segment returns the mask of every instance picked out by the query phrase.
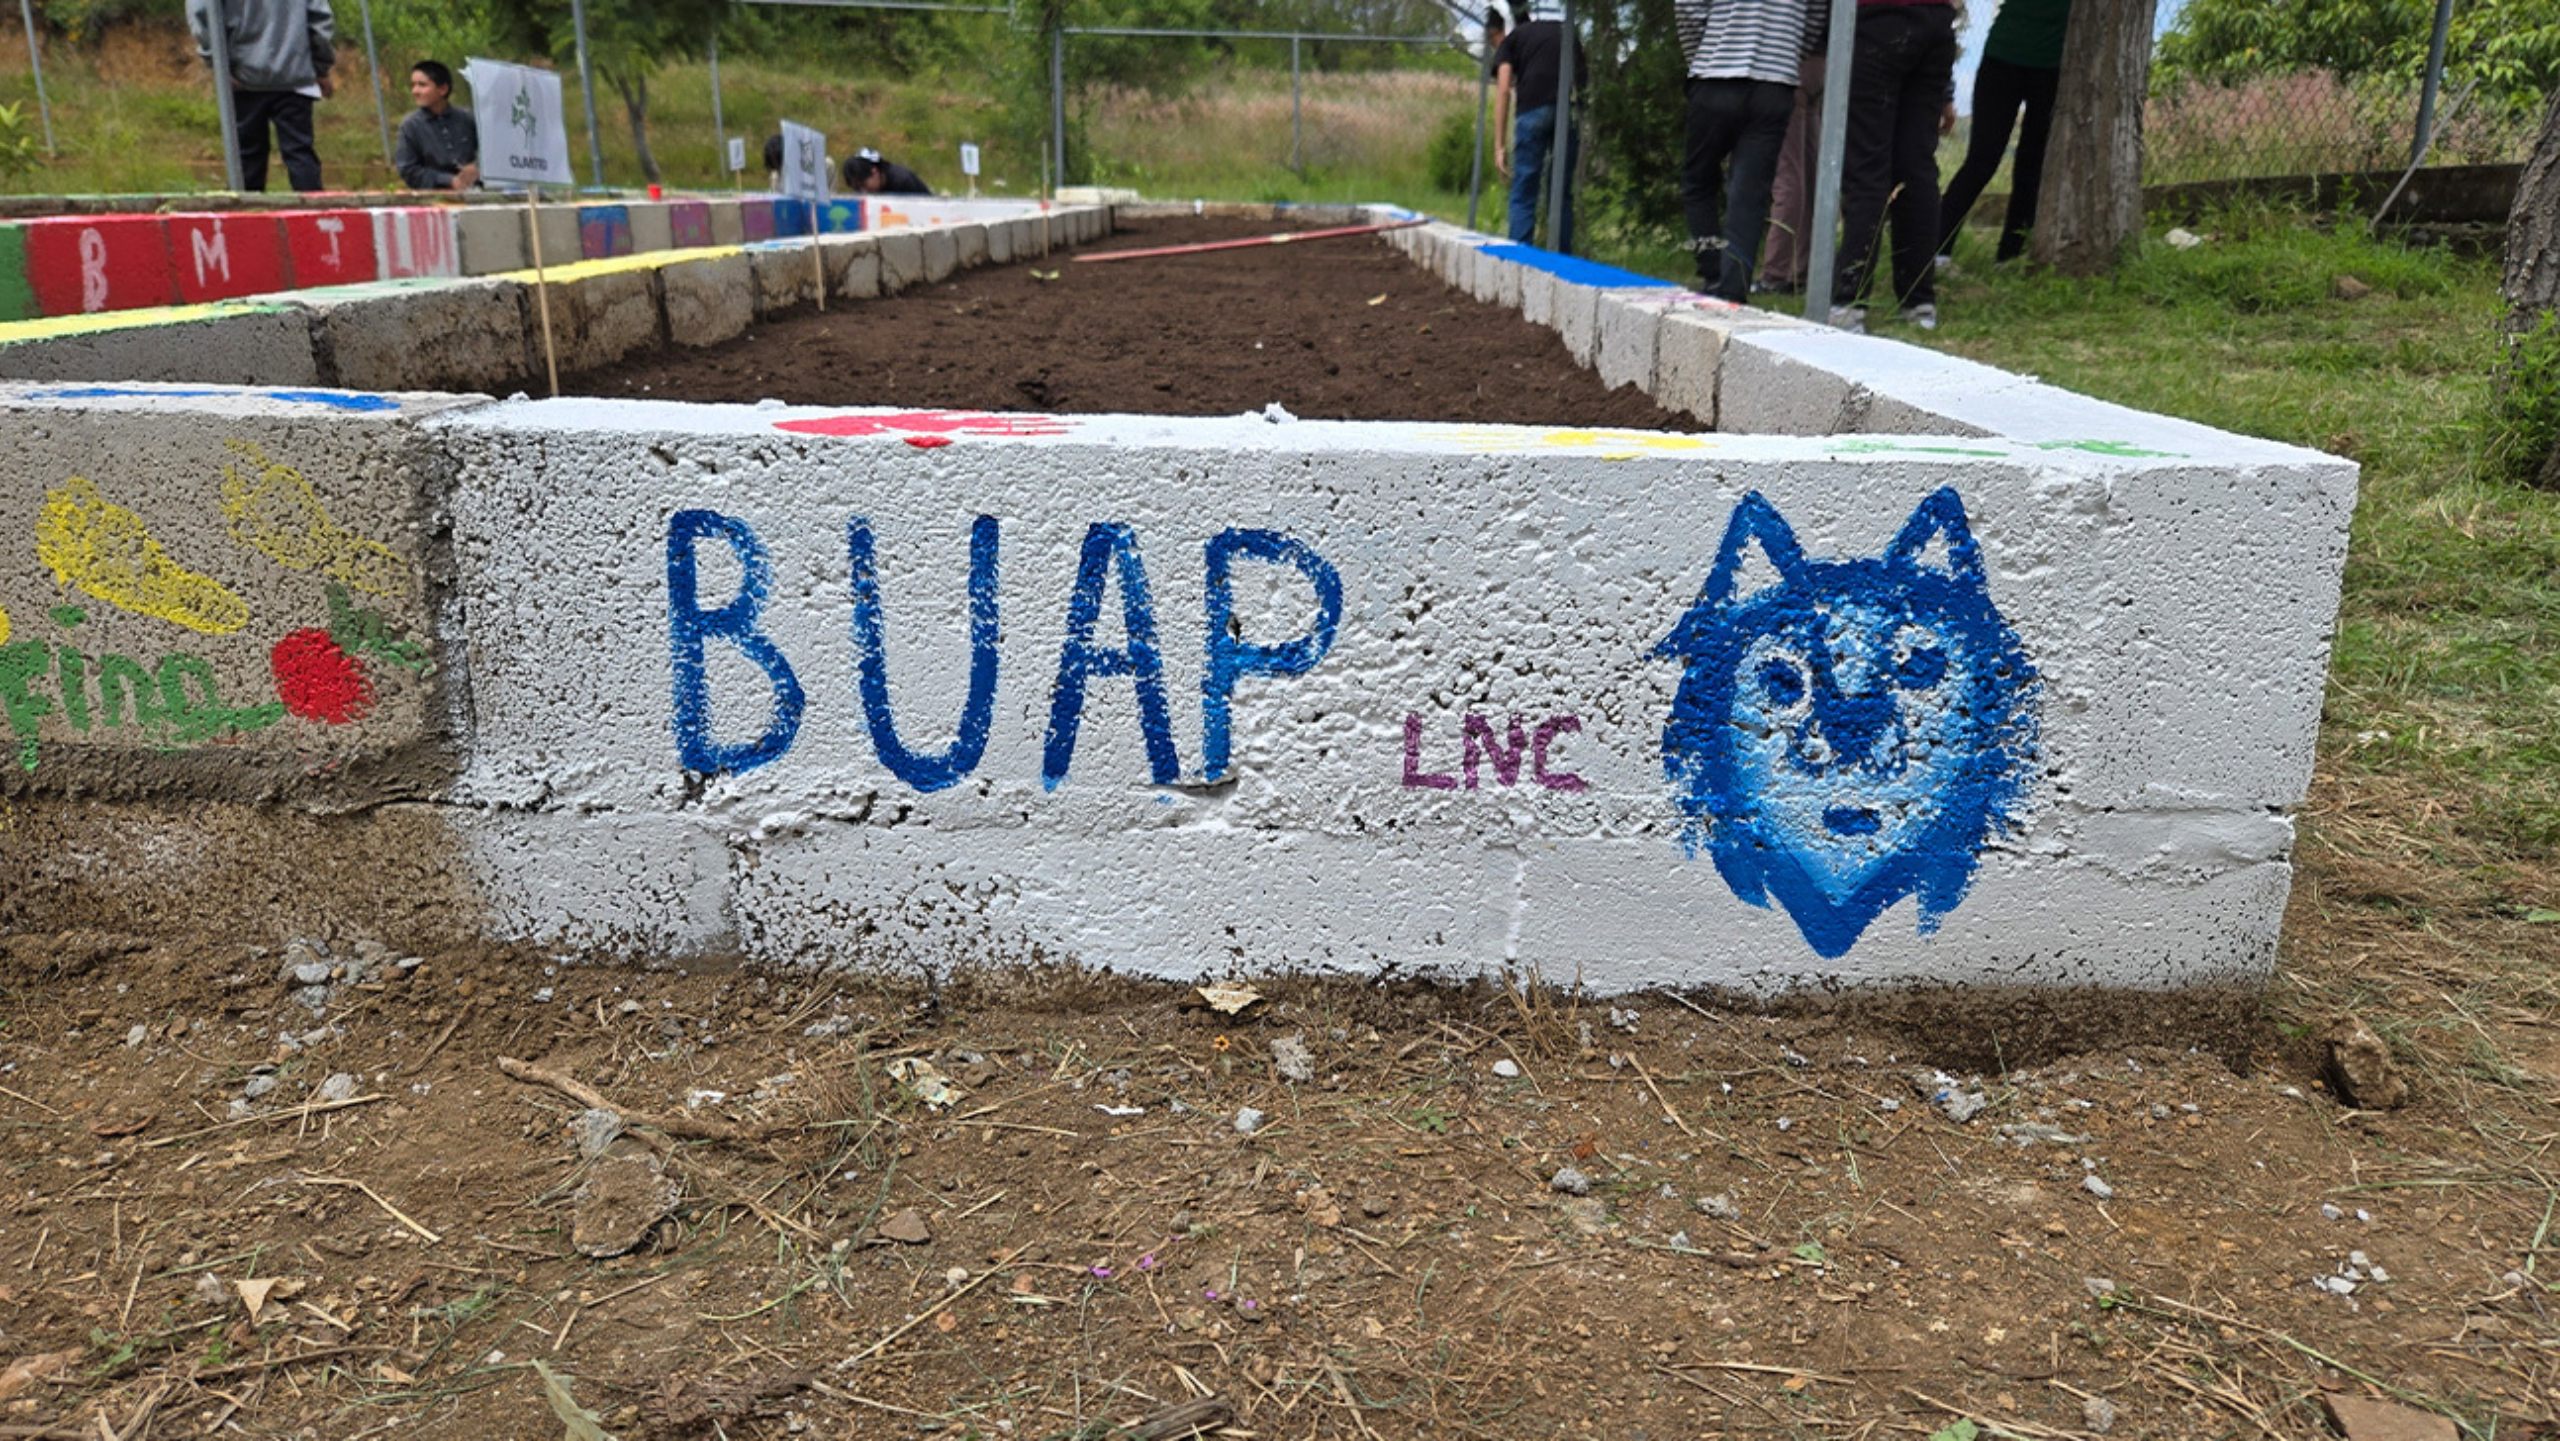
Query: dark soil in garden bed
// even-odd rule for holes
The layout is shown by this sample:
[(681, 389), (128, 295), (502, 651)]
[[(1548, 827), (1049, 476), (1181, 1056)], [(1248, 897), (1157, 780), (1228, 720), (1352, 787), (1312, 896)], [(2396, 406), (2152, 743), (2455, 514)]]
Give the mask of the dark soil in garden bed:
[[(1226, 415), (1279, 403), (1300, 418), (1495, 422), (1694, 431), (1702, 427), (1628, 385), (1613, 391), (1573, 359), (1553, 332), (1447, 286), (1377, 237), (1358, 237), (1102, 263), (1081, 262), (1063, 250), (1046, 259), (976, 269), (891, 297), (787, 315), (713, 348), (664, 350), (569, 378), (571, 393), (739, 403), (773, 398), (795, 403), (1083, 413)], [(1271, 222), (1188, 217), (1132, 221), (1083, 255), (1272, 234)]]

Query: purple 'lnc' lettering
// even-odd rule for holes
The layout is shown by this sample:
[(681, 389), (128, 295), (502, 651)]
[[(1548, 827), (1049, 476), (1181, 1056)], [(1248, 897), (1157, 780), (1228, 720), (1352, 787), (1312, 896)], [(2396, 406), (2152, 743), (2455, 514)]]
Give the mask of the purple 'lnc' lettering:
[(1404, 724), (1403, 785), (1407, 788), (1456, 789), (1459, 782), (1454, 775), (1424, 772), (1419, 767), (1423, 722), (1418, 713), (1407, 713)]
[(1510, 787), (1517, 784), (1521, 758), (1528, 745), (1517, 715), (1508, 717), (1508, 747), (1497, 740), (1488, 719), (1472, 714), (1464, 716), (1462, 765), (1466, 789), (1478, 789), (1479, 767), (1482, 759), (1491, 758), (1499, 786)]
[(1532, 739), (1532, 768), (1535, 781), (1549, 789), (1568, 792), (1579, 792), (1588, 789), (1588, 783), (1575, 772), (1550, 772), (1548, 761), (1549, 746), (1558, 734), (1579, 732), (1581, 724), (1578, 716), (1566, 715), (1551, 718), (1537, 726)]

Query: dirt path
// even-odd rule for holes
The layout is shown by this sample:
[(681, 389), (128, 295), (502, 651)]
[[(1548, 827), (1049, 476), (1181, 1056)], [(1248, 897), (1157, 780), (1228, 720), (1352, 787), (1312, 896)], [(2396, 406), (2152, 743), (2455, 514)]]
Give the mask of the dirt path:
[[(1021, 411), (1220, 415), (1279, 405), (1308, 419), (1412, 419), (1698, 430), (1695, 420), (1665, 411), (1631, 386), (1612, 392), (1572, 359), (1553, 332), (1446, 287), (1374, 237), (1353, 238), (1099, 264), (1055, 258), (976, 270), (890, 298), (783, 318), (714, 348), (659, 352), (566, 380), (577, 394), (749, 402), (769, 397), (804, 403)], [(1131, 222), (1092, 253), (1270, 233), (1268, 224), (1191, 218)]]
[[(0, 1424), (83, 1438), (151, 1410), (155, 1435), (197, 1434), (216, 1415), (255, 1435), (550, 1436), (536, 1359), (621, 1436), (1094, 1436), (1210, 1389), (1258, 1436), (1929, 1435), (1967, 1413), (2027, 1437), (2090, 1434), (2102, 1399), (2118, 1436), (2316, 1435), (2312, 1397), (2368, 1374), (2514, 1438), (2549, 1418), (2548, 1233), (2531, 1154), (2549, 1143), (2548, 1081), (2487, 1090), (2447, 1072), (2406, 1113), (2347, 1114), (2304, 1073), (2158, 1050), (2100, 1054), (1953, 1085), (1928, 1077), (1927, 1039), (1830, 1020), (1704, 1012), (1659, 993), (1610, 1005), (1293, 982), (1233, 1020), (1180, 991), (1048, 976), (914, 993), (800, 977), (555, 968), (532, 954), (395, 958), (372, 948), (152, 947), (79, 935), (10, 940), (0, 1071), (0, 1362), (59, 1358), (0, 1406)], [(580, 1099), (500, 1071), (503, 1055), (591, 1086), (633, 1120), (614, 1148), (582, 1157)], [(620, 1225), (645, 1238), (633, 1254), (596, 1260), (574, 1249)], [(927, 1061), (962, 1093), (933, 1108), (911, 1062)], [(1980, 1114), (1953, 1120), (1939, 1092), (1981, 1093)]]

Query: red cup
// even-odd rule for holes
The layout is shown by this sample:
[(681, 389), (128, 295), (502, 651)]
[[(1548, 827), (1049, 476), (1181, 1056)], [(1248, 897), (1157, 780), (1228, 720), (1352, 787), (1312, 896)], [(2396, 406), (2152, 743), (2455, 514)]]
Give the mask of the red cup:
[(658, 184), (650, 184), (647, 188), (648, 198), (652, 201), (663, 200), (663, 187)]

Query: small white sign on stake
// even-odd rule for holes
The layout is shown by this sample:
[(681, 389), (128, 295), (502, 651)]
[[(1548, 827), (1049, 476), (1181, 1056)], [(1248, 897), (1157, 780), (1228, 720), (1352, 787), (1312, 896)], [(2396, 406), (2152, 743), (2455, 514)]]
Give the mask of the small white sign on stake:
[(746, 166), (746, 143), (744, 137), (733, 137), (728, 140), (727, 166), (733, 173), (745, 171)]
[(465, 67), (481, 135), (480, 167), (485, 180), (531, 184), (574, 185), (574, 175), (569, 157), (560, 76), (537, 68), (471, 57)]
[(808, 204), (813, 273), (816, 279), (817, 309), (825, 311), (826, 283), (821, 246), (817, 240), (820, 227), (819, 211), (827, 196), (827, 162), (825, 137), (820, 131), (785, 119), (779, 123), (783, 145), (782, 193)]
[(973, 178), (980, 174), (980, 148), (976, 143), (964, 143), (960, 145), (960, 164), (963, 174)]
[(820, 131), (784, 119), (780, 124), (784, 147), (781, 187), (785, 195), (814, 202), (824, 200), (826, 193), (826, 138)]

